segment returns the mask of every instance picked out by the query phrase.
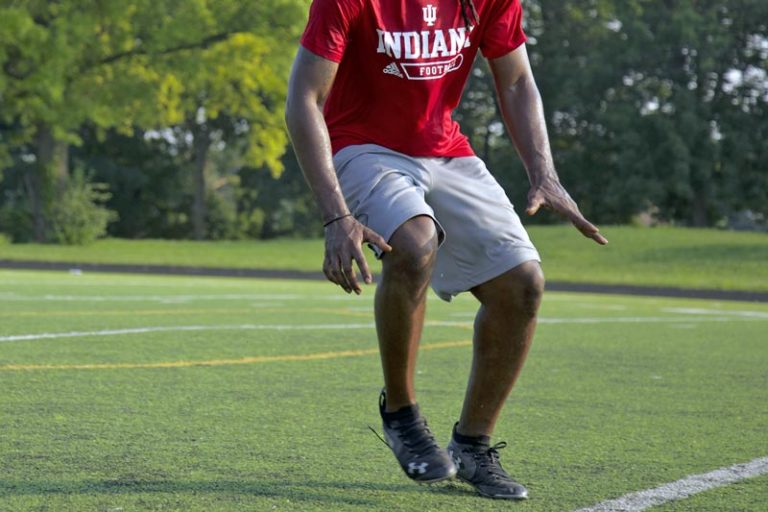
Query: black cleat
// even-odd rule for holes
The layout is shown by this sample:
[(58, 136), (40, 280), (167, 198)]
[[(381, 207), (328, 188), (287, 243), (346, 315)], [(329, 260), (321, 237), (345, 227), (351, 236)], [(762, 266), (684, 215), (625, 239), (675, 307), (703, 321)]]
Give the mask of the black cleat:
[(423, 483), (432, 483), (453, 478), (457, 474), (457, 469), (447, 452), (438, 446), (433, 435), (427, 425), (426, 421), (420, 414), (417, 405), (412, 406), (410, 411), (404, 414), (393, 413), (394, 418), (384, 419), (384, 415), (386, 400), (386, 393), (382, 391), (379, 402), (380, 411), (382, 415), (384, 438), (386, 443), (393, 452), (400, 465), (407, 476), (415, 481)]
[(504, 441), (492, 446), (488, 444), (466, 444), (458, 443), (453, 435), (447, 449), (458, 469), (458, 478), (474, 487), (480, 495), (491, 498), (519, 500), (528, 499), (528, 492), (526, 488), (514, 480), (510, 476), (502, 467), (500, 463), (498, 450), (508, 446)]

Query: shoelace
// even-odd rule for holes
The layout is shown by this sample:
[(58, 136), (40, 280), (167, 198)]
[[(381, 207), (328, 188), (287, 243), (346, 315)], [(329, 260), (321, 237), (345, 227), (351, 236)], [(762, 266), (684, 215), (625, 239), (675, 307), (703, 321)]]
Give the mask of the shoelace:
[(424, 418), (417, 418), (414, 422), (402, 426), (398, 430), (398, 436), (409, 450), (417, 455), (422, 456), (438, 448), (434, 437), (429, 428)]
[(500, 465), (500, 455), (498, 450), (507, 447), (507, 443), (503, 441), (490, 447), (486, 450), (473, 452), (473, 456), (478, 466), (479, 467), (487, 470), (489, 474), (494, 476), (499, 479), (509, 480), (510, 478)]
[[(417, 418), (414, 422), (404, 425), (397, 429), (397, 435), (402, 440), (404, 445), (412, 452), (419, 456), (425, 455), (438, 448), (436, 441), (424, 418)], [(368, 428), (387, 446), (391, 448), (389, 444), (374, 428), (369, 425)], [(416, 442), (410, 442), (412, 434), (415, 434)]]

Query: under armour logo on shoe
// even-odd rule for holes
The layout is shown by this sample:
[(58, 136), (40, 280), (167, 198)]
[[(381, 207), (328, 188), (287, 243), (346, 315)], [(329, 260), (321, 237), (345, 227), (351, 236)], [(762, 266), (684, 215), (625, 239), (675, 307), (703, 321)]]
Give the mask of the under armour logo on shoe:
[(407, 470), (409, 474), (425, 474), (427, 471), (428, 463), (424, 462), (417, 464), (413, 462), (409, 462)]
[(397, 65), (395, 62), (392, 62), (384, 68), (383, 69), (384, 74), (388, 74), (396, 76), (400, 78), (404, 78), (403, 74), (402, 74)]
[(463, 469), (464, 466), (460, 457), (451, 450), (449, 450), (449, 454), (453, 461), (455, 466), (459, 469)]

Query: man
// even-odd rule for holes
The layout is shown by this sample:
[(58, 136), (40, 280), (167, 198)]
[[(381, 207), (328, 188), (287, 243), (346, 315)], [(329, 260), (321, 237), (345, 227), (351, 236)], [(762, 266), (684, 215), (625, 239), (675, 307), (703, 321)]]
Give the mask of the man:
[[(544, 284), (539, 258), (508, 199), (451, 118), (478, 50), (490, 61), (505, 124), (527, 170), (531, 184), (527, 213), (531, 215), (544, 206), (565, 215), (584, 235), (603, 245), (608, 241), (587, 221), (559, 182), (551, 156), (541, 101), (527, 58), (519, 0), (314, 0), (290, 78), (286, 119), (295, 152), (322, 213), (326, 239), (324, 274), (347, 292), (362, 293), (352, 262), (358, 265), (365, 283), (373, 282), (360, 245), (367, 242), (382, 260), (382, 277), (375, 296), (375, 314), (385, 385), (379, 400), (385, 439), (407, 475), (418, 482), (435, 482), (456, 476), (473, 485), (481, 495), (498, 498), (525, 499), (528, 491), (501, 468), (498, 450), (504, 443), (491, 446), (490, 438), (502, 407), (521, 370), (532, 339)], [(414, 389), (415, 362), (424, 320), (427, 287), (429, 283), (444, 300), (468, 290), (481, 302), (475, 323), (473, 361), (463, 408), (446, 451), (437, 444), (417, 406)]]

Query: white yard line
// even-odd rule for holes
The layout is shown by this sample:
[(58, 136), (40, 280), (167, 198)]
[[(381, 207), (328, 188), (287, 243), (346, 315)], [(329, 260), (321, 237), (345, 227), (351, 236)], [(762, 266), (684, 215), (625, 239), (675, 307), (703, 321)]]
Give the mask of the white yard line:
[(79, 331), (55, 333), (44, 333), (6, 336), (0, 337), (0, 342), (27, 341), (43, 339), (71, 338), (80, 337), (98, 337), (131, 334), (141, 334), (159, 332), (178, 332), (224, 330), (309, 330), (332, 329), (366, 329), (375, 327), (373, 323), (364, 323), (358, 324), (346, 323), (344, 324), (319, 324), (297, 325), (285, 324), (271, 325), (267, 324), (261, 325), (250, 324), (218, 325), (159, 326), (155, 327), (146, 327), (102, 330), (92, 331)]
[(661, 311), (671, 313), (697, 315), (723, 315), (754, 318), (764, 318), (768, 319), (768, 312), (745, 310), (714, 309), (696, 308), (662, 308)]
[(676, 500), (683, 499), (708, 490), (724, 486), (746, 479), (768, 474), (768, 457), (762, 457), (751, 461), (722, 468), (704, 474), (692, 475), (677, 481), (665, 484), (655, 488), (627, 494), (617, 499), (605, 501), (590, 507), (580, 509), (575, 512), (638, 512)]
[(351, 300), (350, 296), (345, 295), (333, 296), (310, 296), (295, 294), (203, 294), (177, 295), (57, 295), (48, 294), (44, 295), (24, 295), (13, 292), (0, 292), (0, 301), (16, 302), (141, 302), (182, 303), (195, 301), (238, 300), (319, 300), (336, 302)]
[[(367, 329), (375, 327), (373, 323), (344, 323), (299, 325), (295, 324), (229, 324), (199, 325), (155, 326), (87, 331), (55, 332), (23, 334), (0, 336), (0, 342), (31, 341), (35, 340), (86, 337), (97, 337), (132, 334), (141, 334), (157, 332), (178, 332), (224, 330), (272, 330), (283, 331), (292, 330)], [(594, 324), (617, 323), (690, 323), (690, 317), (613, 317), (577, 318), (545, 318), (539, 318), (539, 324)], [(424, 325), (434, 327), (462, 327), (471, 328), (473, 323), (464, 321), (427, 321)], [(756, 318), (713, 317), (703, 317), (696, 320), (698, 322), (719, 322), (761, 320)]]

